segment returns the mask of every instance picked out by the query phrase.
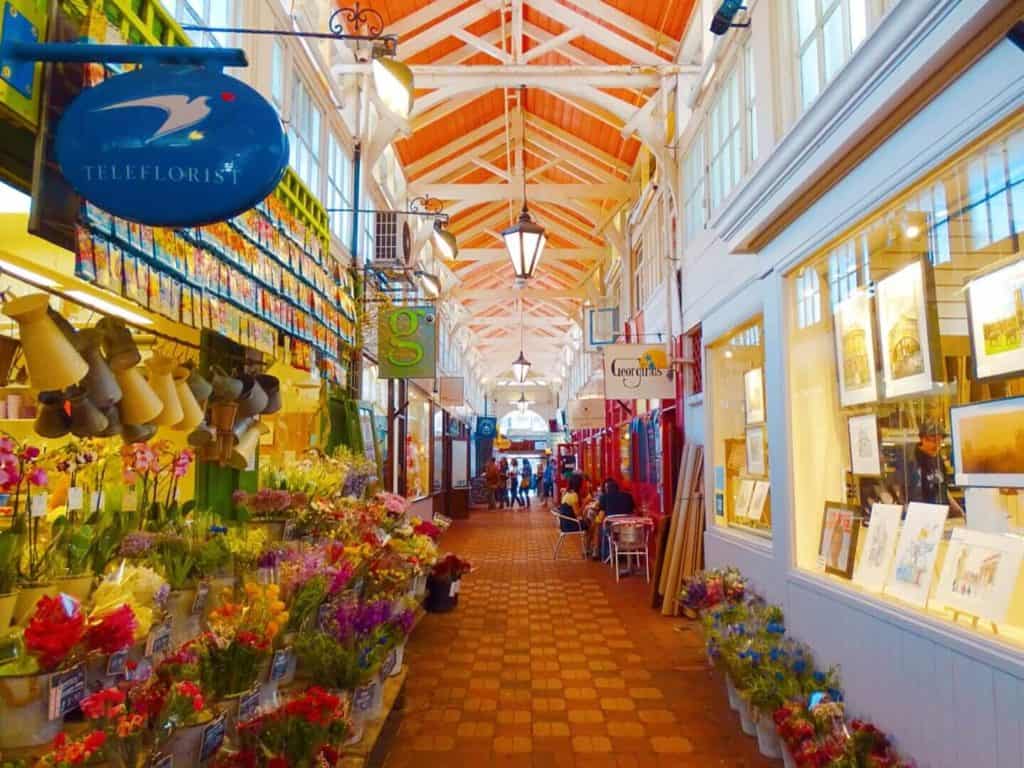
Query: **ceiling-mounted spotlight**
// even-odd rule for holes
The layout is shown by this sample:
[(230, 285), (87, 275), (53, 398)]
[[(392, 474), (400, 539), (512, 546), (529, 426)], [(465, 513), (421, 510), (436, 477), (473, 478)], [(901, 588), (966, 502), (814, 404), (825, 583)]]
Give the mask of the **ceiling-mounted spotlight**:
[(414, 98), (414, 76), (409, 66), (395, 58), (375, 52), (371, 67), (376, 91), (383, 105), (391, 112), (404, 120), (408, 118), (413, 108)]
[(436, 275), (419, 270), (415, 270), (414, 276), (419, 279), (423, 292), (428, 296), (435, 299), (440, 296), (442, 289), (442, 285), (441, 281)]
[(433, 239), (441, 254), (444, 259), (450, 261), (456, 259), (458, 254), (458, 246), (456, 237), (445, 228), (445, 223), (439, 219), (434, 222)]
[(447, 229), (450, 219), (448, 215), (443, 213), (443, 204), (439, 199), (426, 196), (415, 197), (409, 201), (407, 208), (409, 212), (434, 215), (433, 228), (433, 240), (443, 259), (450, 261), (456, 259), (458, 254), (458, 245), (455, 236)]

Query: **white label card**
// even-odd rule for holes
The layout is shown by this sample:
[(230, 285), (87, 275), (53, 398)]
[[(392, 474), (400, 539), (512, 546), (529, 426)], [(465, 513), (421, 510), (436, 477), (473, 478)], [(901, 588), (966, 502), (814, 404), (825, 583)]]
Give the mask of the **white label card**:
[(82, 488), (78, 486), (72, 486), (68, 489), (67, 500), (67, 508), (69, 512), (82, 510), (84, 502), (84, 493)]
[(48, 503), (48, 493), (37, 493), (30, 496), (30, 514), (32, 518), (41, 518), (46, 516)]

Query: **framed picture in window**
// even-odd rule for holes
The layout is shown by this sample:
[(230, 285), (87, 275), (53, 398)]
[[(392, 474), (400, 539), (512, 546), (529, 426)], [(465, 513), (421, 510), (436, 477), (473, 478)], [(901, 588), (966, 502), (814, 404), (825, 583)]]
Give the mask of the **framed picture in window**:
[(998, 624), (1006, 620), (1024, 557), (1024, 541), (1017, 537), (958, 528), (953, 531), (935, 593), (935, 601), (948, 607)]
[(934, 568), (948, 513), (948, 506), (912, 502), (908, 505), (904, 523), (898, 540), (892, 568), (886, 582), (885, 592), (905, 601), (922, 607), (926, 606), (934, 572)]
[(746, 467), (748, 475), (763, 476), (767, 474), (766, 443), (765, 426), (759, 426), (749, 427), (746, 431)]
[(1024, 451), (1020, 448), (1024, 441), (1024, 397), (1013, 397), (952, 407), (949, 412), (952, 430), (952, 455), (957, 485), (973, 487), (1024, 488)]
[(936, 352), (934, 324), (931, 319), (932, 308), (929, 301), (928, 269), (924, 258), (920, 258), (879, 281), (876, 288), (884, 393), (887, 399), (927, 391), (933, 387), (936, 368), (934, 356)]
[(748, 518), (755, 522), (760, 523), (765, 522), (770, 487), (770, 483), (766, 480), (759, 480), (755, 482), (748, 510)]
[(852, 578), (860, 523), (857, 506), (834, 502), (825, 502), (819, 548), (819, 560), (823, 565), (826, 572), (848, 579)]
[(749, 517), (749, 509), (755, 486), (755, 481), (745, 478), (740, 480), (736, 496), (733, 514), (734, 519), (745, 519)]
[(745, 423), (749, 425), (765, 423), (765, 406), (763, 368), (756, 368), (745, 372), (744, 377), (745, 411)]
[(968, 320), (975, 380), (991, 380), (1021, 373), (1024, 369), (1024, 259), (974, 278), (966, 284)]
[(866, 290), (861, 289), (836, 305), (834, 312), (834, 331), (840, 407), (854, 406), (876, 401), (878, 397), (878, 389), (875, 332), (870, 298)]
[(851, 470), (854, 475), (881, 476), (882, 472), (877, 416), (873, 413), (869, 413), (848, 418), (848, 425), (851, 461)]

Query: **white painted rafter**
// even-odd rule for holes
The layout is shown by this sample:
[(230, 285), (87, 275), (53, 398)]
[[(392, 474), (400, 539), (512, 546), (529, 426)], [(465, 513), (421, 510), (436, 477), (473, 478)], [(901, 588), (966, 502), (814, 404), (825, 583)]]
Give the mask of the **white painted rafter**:
[[(613, 199), (630, 198), (639, 191), (637, 183), (626, 181), (598, 184), (566, 184), (536, 183), (527, 185), (527, 196), (530, 201), (551, 201), (555, 202), (573, 199)], [(478, 202), (520, 200), (523, 194), (521, 186), (513, 184), (427, 184), (417, 181), (409, 184), (409, 193), (413, 195), (426, 195), (444, 200), (473, 200)]]

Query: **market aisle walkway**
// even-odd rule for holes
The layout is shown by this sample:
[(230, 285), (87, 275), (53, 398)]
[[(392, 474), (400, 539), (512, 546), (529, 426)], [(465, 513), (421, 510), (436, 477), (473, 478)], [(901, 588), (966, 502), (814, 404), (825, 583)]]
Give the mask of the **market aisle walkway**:
[(708, 672), (698, 634), (692, 626), (678, 632), (681, 621), (665, 619), (649, 608), (648, 587), (639, 576), (616, 583), (609, 566), (580, 560), (576, 541), (567, 541), (558, 563), (551, 559), (556, 536), (550, 515), (535, 504), (531, 512), (474, 510), (469, 521), (456, 521), (442, 541), (442, 549), (469, 557), (477, 570), (464, 579), (459, 608), (446, 615), (428, 615), (415, 632), (405, 658), (410, 665), (405, 704), (384, 768), (503, 767), (514, 768), (709, 768), (719, 766), (746, 768), (777, 765), (757, 755), (755, 742), (741, 733), (737, 716), (728, 707), (722, 681)]

